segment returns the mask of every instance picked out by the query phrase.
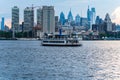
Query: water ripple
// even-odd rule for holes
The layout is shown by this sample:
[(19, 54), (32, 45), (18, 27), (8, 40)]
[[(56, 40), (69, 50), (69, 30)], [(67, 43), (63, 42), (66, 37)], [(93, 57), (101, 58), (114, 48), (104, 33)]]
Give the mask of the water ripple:
[(120, 78), (120, 44), (119, 46), (120, 42), (118, 41), (82, 41), (83, 46), (79, 47), (52, 47), (42, 46), (40, 45), (40, 41), (0, 41), (0, 80), (119, 80)]

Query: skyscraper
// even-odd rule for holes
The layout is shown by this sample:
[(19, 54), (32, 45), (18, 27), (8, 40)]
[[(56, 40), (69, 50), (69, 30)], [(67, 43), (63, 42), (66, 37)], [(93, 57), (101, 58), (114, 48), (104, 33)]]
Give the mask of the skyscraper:
[(92, 30), (92, 24), (95, 24), (96, 14), (95, 8), (91, 8), (91, 9), (90, 11), (89, 7), (88, 5), (87, 15), (89, 26), (90, 30)]
[(15, 5), (12, 9), (12, 31), (14, 29), (15, 32), (18, 32), (19, 22), (19, 8), (16, 6)]
[(71, 8), (68, 14), (68, 22), (72, 22), (73, 20), (73, 16), (71, 10)]
[(4, 21), (4, 17), (2, 17), (1, 26), (1, 30), (4, 31), (5, 29)]
[(81, 17), (81, 21), (80, 25), (85, 27), (87, 31), (89, 28), (89, 26), (88, 19), (84, 17)]
[(99, 16), (97, 16), (95, 22), (95, 24), (99, 24), (103, 23), (102, 17), (101, 19)]
[(40, 8), (38, 9), (37, 10), (37, 25), (42, 26), (42, 16), (43, 12), (42, 14), (42, 9)]
[(61, 12), (60, 15), (60, 20), (59, 21), (61, 25), (64, 25), (65, 23), (65, 16), (63, 12)]
[(92, 24), (95, 24), (96, 14), (95, 8), (91, 8), (92, 14)]
[(78, 13), (75, 18), (75, 22), (77, 26), (80, 26), (80, 23), (81, 19)]
[(109, 14), (107, 13), (104, 20), (106, 24), (107, 31), (112, 31), (112, 24)]
[(58, 20), (58, 16), (55, 16), (55, 32), (59, 31), (58, 30), (58, 25), (59, 21)]
[(87, 17), (89, 23), (90, 20), (90, 12), (89, 5), (87, 11)]
[(88, 7), (87, 13), (88, 25), (90, 30), (92, 30), (92, 26), (91, 17), (91, 12), (89, 8), (89, 5)]
[(24, 32), (27, 32), (32, 30), (34, 26), (34, 9), (32, 7), (28, 7), (24, 9), (24, 29), (23, 27)]
[(100, 17), (98, 15), (96, 18), (95, 24), (99, 24), (100, 22)]
[(54, 7), (52, 6), (43, 6), (42, 9), (43, 14), (42, 14), (43, 28), (43, 33), (55, 33), (55, 14)]

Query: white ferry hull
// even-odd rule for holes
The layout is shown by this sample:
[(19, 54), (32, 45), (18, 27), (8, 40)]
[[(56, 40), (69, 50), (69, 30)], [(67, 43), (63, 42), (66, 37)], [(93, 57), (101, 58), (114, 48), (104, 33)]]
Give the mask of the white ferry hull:
[(42, 44), (42, 46), (82, 46), (82, 44)]
[(83, 45), (79, 42), (81, 41), (78, 36), (77, 34), (73, 34), (69, 35), (49, 35), (44, 38), (41, 42), (42, 45), (45, 46), (79, 46)]
[(42, 44), (41, 42), (42, 46), (82, 46), (82, 44), (80, 43), (43, 43), (42, 41)]

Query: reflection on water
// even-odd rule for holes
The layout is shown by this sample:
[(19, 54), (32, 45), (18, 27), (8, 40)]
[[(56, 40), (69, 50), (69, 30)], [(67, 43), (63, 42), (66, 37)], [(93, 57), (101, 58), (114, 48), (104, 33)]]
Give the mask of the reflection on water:
[(82, 42), (83, 46), (79, 47), (45, 47), (40, 45), (40, 41), (0, 41), (0, 80), (119, 80), (120, 78), (120, 44), (119, 46), (120, 42), (118, 41), (84, 41)]

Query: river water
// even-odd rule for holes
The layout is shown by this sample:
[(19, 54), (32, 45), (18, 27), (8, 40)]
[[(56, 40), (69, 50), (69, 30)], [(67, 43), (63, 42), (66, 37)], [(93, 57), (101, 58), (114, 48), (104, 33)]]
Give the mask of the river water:
[(77, 47), (58, 47), (42, 46), (40, 45), (40, 41), (0, 41), (0, 80), (120, 80), (120, 41), (82, 41), (83, 46)]

